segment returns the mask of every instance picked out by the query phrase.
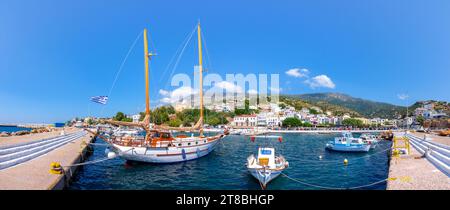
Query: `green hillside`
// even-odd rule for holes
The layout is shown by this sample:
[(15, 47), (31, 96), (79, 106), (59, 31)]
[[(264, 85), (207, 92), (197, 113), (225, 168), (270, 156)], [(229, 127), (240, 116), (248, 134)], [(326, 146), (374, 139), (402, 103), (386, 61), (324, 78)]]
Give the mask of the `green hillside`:
[(406, 113), (406, 107), (399, 106), (381, 102), (376, 102), (359, 98), (356, 98), (345, 94), (337, 93), (316, 93), (312, 94), (288, 95), (281, 96), (281, 102), (288, 100), (292, 103), (296, 100), (301, 101), (301, 103), (319, 107), (324, 110), (331, 111), (338, 114), (341, 113), (348, 113), (354, 116), (360, 116), (368, 118), (395, 118)]

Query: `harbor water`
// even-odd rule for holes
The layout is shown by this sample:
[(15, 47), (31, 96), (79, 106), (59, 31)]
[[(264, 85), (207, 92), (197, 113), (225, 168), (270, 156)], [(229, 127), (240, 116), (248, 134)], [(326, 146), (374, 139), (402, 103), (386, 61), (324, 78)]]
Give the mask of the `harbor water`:
[[(258, 181), (249, 174), (245, 165), (248, 155), (256, 153), (258, 146), (275, 146), (277, 155), (283, 155), (289, 162), (289, 167), (284, 172), (288, 177), (281, 175), (268, 184), (267, 189), (292, 190), (334, 188), (348, 188), (366, 185), (388, 178), (389, 158), (387, 149), (391, 146), (391, 142), (385, 141), (380, 142), (375, 149), (371, 149), (368, 153), (341, 153), (325, 150), (325, 144), (340, 134), (303, 134), (288, 133), (286, 134), (272, 134), (283, 136), (282, 143), (279, 143), (277, 139), (261, 139), (257, 138), (255, 142), (251, 142), (249, 136), (228, 136), (221, 141), (216, 149), (207, 156), (194, 160), (180, 163), (164, 164), (131, 163), (119, 158), (81, 167), (68, 189), (156, 189), (160, 190), (189, 189), (219, 189), (254, 190), (261, 189)], [(105, 145), (93, 145), (93, 153), (87, 161), (105, 158)], [(382, 190), (386, 189), (386, 182), (379, 183), (358, 189), (377, 189)], [(348, 165), (344, 165), (343, 160), (348, 159)], [(99, 138), (96, 143), (103, 143)]]
[(28, 131), (32, 130), (31, 128), (27, 128), (14, 126), (0, 126), (0, 132), (10, 132), (8, 133), (15, 132), (24, 130)]

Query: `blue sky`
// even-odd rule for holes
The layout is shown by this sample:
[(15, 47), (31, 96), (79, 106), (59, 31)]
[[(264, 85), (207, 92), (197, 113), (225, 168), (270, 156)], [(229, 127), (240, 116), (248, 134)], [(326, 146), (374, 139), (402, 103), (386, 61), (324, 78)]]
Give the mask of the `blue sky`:
[[(169, 1), (43, 1), (0, 1), (0, 122), (49, 122), (64, 121), (76, 116), (97, 115), (109, 116), (119, 110), (129, 113), (136, 113), (144, 108), (142, 39), (138, 40), (136, 47), (131, 53), (110, 96), (110, 102), (106, 107), (89, 102), (89, 96), (107, 95), (115, 75), (125, 55), (138, 34), (146, 27), (158, 54), (151, 63), (151, 96), (153, 106), (162, 96), (157, 92), (161, 89), (171, 89), (167, 85), (169, 73), (163, 74), (169, 62), (182, 42), (200, 19), (210, 58), (209, 72), (223, 75), (227, 73), (280, 73), (281, 94), (296, 94), (318, 92), (340, 92), (367, 99), (403, 105), (425, 99), (450, 100), (450, 58), (450, 1), (363, 1), (359, 0), (327, 1)], [(191, 74), (196, 61), (194, 45), (188, 47), (176, 71)], [(311, 85), (315, 76), (325, 75), (334, 84), (325, 86)], [(285, 71), (297, 69), (308, 69), (308, 78), (294, 73), (289, 76)], [(410, 96), (406, 101), (398, 98), (403, 94)]]

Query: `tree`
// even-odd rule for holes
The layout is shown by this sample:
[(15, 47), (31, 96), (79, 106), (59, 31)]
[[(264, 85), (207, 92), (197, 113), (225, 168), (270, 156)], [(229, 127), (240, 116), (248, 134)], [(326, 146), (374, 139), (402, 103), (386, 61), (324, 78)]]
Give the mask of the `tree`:
[(117, 121), (122, 121), (122, 119), (126, 118), (125, 114), (122, 112), (117, 112), (116, 116), (112, 118)]
[(179, 119), (173, 119), (169, 121), (168, 124), (169, 126), (174, 127), (179, 127), (182, 123), (183, 122)]
[(236, 108), (235, 109), (234, 113), (237, 115), (250, 114), (255, 113), (257, 110), (250, 109), (249, 106), (250, 108), (249, 104), (249, 100), (245, 100), (244, 103), (245, 103), (244, 105), (244, 109), (240, 109)]
[(423, 116), (420, 115), (416, 117), (416, 121), (422, 126), (424, 125), (425, 119)]
[(140, 111), (139, 116), (140, 114), (139, 121), (143, 121), (145, 117), (145, 112), (141, 112)]
[(316, 110), (312, 108), (309, 109), (310, 114), (318, 114), (320, 113)]
[(301, 120), (300, 120), (297, 118), (291, 117), (284, 119), (282, 123), (283, 127), (300, 127), (302, 124)]
[(304, 127), (312, 127), (313, 125), (309, 122), (305, 122), (301, 125)]
[(363, 125), (363, 124), (362, 120), (357, 119), (353, 118), (348, 118), (342, 121), (342, 123), (343, 125), (355, 127), (362, 127)]
[(126, 118), (124, 118), (120, 121), (127, 122), (132, 122), (133, 121), (132, 118), (124, 117)]

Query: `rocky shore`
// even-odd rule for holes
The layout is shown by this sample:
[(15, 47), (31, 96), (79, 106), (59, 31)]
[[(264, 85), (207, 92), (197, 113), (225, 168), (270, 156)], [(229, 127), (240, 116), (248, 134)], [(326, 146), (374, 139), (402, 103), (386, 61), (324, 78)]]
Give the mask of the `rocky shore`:
[(54, 128), (37, 128), (30, 130), (31, 131), (25, 130), (13, 132), (8, 132), (4, 131), (0, 133), (0, 137), (18, 136), (20, 136), (30, 134), (43, 133), (50, 132), (54, 130)]

